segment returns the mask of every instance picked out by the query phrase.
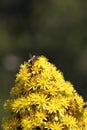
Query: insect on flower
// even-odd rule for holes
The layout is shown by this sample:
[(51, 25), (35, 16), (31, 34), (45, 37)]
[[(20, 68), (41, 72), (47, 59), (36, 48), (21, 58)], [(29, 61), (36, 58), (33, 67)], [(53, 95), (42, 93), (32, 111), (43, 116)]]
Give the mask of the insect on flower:
[(29, 57), (30, 57), (29, 61), (32, 65), (34, 62), (38, 57), (38, 56), (33, 55), (33, 57), (30, 53)]

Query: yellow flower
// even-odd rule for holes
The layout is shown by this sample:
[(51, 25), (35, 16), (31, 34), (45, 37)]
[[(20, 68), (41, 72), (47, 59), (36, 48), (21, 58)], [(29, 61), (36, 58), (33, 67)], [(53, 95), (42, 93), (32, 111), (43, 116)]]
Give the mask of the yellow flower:
[(47, 89), (49, 84), (49, 80), (45, 77), (43, 77), (42, 75), (38, 78), (37, 79), (37, 85), (41, 87), (39, 88), (42, 89), (46, 90)]
[(38, 88), (37, 83), (37, 77), (35, 76), (30, 79), (30, 83), (28, 84), (29, 88), (29, 90), (37, 90), (37, 86)]
[(38, 72), (38, 66), (37, 65), (33, 65), (31, 69), (32, 71), (33, 76), (35, 74), (39, 74), (40, 70)]
[(32, 93), (30, 96), (32, 104), (33, 106), (33, 104), (38, 105), (38, 109), (42, 108), (45, 109), (47, 105), (48, 101), (48, 100), (47, 96), (41, 93)]
[(62, 128), (63, 128), (61, 124), (54, 122), (55, 123), (51, 124), (51, 130), (62, 130)]
[(30, 109), (30, 105), (31, 101), (30, 97), (25, 97), (27, 98), (24, 97), (19, 98), (15, 99), (11, 105), (12, 109), (12, 111), (18, 113), (21, 109), (21, 112), (27, 110), (25, 109), (29, 110)]
[(29, 71), (27, 67), (27, 63), (23, 63), (25, 64), (20, 66), (20, 70), (18, 74), (16, 76), (16, 82), (20, 82), (26, 85), (27, 84), (29, 83), (29, 79), (31, 78), (31, 73), (29, 73)]
[(16, 118), (18, 117), (13, 116), (3, 119), (3, 122), (2, 126), (3, 130), (16, 130), (16, 128), (20, 126), (20, 123), (18, 119)]
[(68, 127), (66, 128), (72, 129), (72, 130), (76, 128), (77, 126), (76, 118), (73, 117), (68, 115), (65, 115), (62, 120), (63, 124), (64, 125)]
[(32, 122), (29, 117), (25, 116), (22, 120), (21, 118), (21, 125), (23, 130), (32, 130), (33, 126)]
[(67, 96), (68, 97), (73, 96), (73, 93), (75, 93), (75, 91), (72, 84), (68, 81), (65, 82), (64, 81), (61, 85), (63, 86), (59, 87), (59, 91), (63, 96)]
[(37, 111), (34, 118), (33, 119), (33, 124), (36, 128), (36, 126), (41, 126), (43, 124), (44, 126), (44, 122), (47, 120), (46, 117), (47, 116), (45, 111)]
[(46, 66), (50, 63), (46, 62), (48, 61), (47, 58), (43, 57), (45, 56), (40, 56), (39, 58), (38, 56), (37, 63), (36, 61), (34, 65), (37, 66), (39, 67), (37, 68), (41, 68), (44, 69), (48, 67)]
[(76, 102), (77, 108), (81, 111), (83, 108), (84, 102), (82, 96), (79, 96), (76, 92), (75, 94), (74, 99)]
[(60, 106), (58, 106), (58, 102), (55, 106), (55, 102), (49, 102), (47, 108), (47, 109), (49, 112), (50, 113), (56, 113), (59, 109)]
[(10, 94), (12, 95), (10, 96), (15, 96), (19, 97), (22, 92), (23, 94), (23, 88), (24, 86), (18, 83), (11, 89)]
[(43, 120), (48, 120), (46, 119), (46, 115), (45, 111), (39, 111), (41, 112), (37, 111), (35, 115), (36, 117), (42, 120), (45, 119)]
[(87, 130), (87, 108), (83, 108), (84, 103), (83, 98), (78, 94), (74, 88), (74, 87), (69, 81), (65, 81), (64, 77), (62, 72), (55, 67), (55, 65), (50, 63), (47, 58), (43, 56), (38, 56), (35, 60), (31, 62), (31, 59), (26, 62), (24, 62), (24, 64), (20, 66), (19, 72), (16, 76), (16, 79), (14, 87), (12, 88), (10, 93), (12, 97), (8, 100), (6, 101), (4, 105), (5, 109), (9, 109), (11, 111), (11, 115), (8, 119), (4, 120), (2, 126), (3, 130), (19, 130), (17, 129), (24, 130), (37, 130), (38, 128), (41, 130), (47, 129), (48, 130)]
[(47, 87), (48, 88), (47, 91), (49, 93), (52, 95), (57, 95), (58, 93), (58, 88), (52, 84)]
[(10, 109), (11, 109), (13, 101), (12, 103), (12, 100), (6, 100), (6, 102), (4, 104), (4, 108), (9, 110)]

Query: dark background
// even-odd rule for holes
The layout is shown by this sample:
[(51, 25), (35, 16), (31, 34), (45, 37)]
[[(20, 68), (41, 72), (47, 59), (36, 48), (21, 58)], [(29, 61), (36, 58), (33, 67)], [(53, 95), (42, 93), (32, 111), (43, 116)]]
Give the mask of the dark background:
[(5, 100), (9, 98), (9, 93), (11, 88), (14, 84), (16, 72), (17, 74), (19, 67), (20, 64), (29, 59), (29, 54), (36, 55), (43, 55), (47, 57), (50, 61), (50, 62), (54, 63), (57, 67), (59, 69), (64, 73), (65, 80), (67, 80), (71, 81), (74, 85), (75, 89), (77, 90), (79, 94), (83, 96), (84, 100), (87, 100), (87, 94), (86, 96), (87, 90), (87, 36), (87, 1), (85, 0), (65, 0), (67, 1), (61, 0), (17, 0), (0, 0), (0, 117), (2, 120), (2, 117), (6, 115), (5, 111), (3, 109), (3, 104)]

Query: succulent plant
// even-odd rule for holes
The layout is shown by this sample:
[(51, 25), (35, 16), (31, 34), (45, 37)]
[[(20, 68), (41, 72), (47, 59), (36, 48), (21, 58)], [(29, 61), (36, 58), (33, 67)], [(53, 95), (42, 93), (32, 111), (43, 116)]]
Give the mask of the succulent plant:
[(20, 65), (20, 69), (18, 74), (16, 76), (15, 84), (12, 88), (10, 92), (11, 98), (5, 101), (4, 108), (9, 110), (11, 115), (3, 119), (2, 126), (3, 130), (87, 130), (87, 108), (83, 107), (84, 105), (84, 101), (82, 97), (77, 92), (71, 82), (67, 81), (65, 81), (64, 77), (61, 71), (56, 68), (54, 64), (50, 63), (46, 57), (42, 56), (34, 56), (26, 62), (23, 63), (25, 64)]

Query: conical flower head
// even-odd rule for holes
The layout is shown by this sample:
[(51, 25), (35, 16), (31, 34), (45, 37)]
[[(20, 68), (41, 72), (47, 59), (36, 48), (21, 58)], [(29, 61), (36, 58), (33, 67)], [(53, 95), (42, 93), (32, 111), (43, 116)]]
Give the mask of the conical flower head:
[(69, 81), (65, 81), (65, 80), (61, 71), (56, 68), (55, 65), (51, 64), (46, 57), (42, 56), (34, 56), (29, 60), (20, 66), (20, 68), (19, 72), (16, 76), (15, 85), (11, 90), (11, 99), (7, 100), (4, 105), (5, 108), (10, 110), (11, 111), (11, 115), (5, 119), (3, 121), (2, 126), (3, 130), (86, 130), (87, 128), (87, 109), (83, 107), (84, 103), (83, 99), (76, 91), (73, 86)]

